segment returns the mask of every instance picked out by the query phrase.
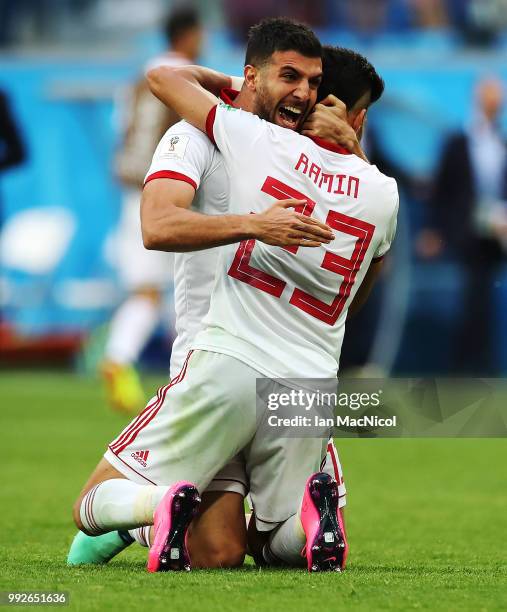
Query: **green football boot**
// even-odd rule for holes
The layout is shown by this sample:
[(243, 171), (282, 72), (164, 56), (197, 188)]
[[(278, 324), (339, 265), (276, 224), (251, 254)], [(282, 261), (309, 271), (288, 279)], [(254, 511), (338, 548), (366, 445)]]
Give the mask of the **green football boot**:
[(113, 531), (97, 536), (89, 536), (79, 531), (74, 538), (68, 554), (67, 561), (67, 565), (100, 564), (105, 564), (131, 544), (134, 540), (127, 531)]

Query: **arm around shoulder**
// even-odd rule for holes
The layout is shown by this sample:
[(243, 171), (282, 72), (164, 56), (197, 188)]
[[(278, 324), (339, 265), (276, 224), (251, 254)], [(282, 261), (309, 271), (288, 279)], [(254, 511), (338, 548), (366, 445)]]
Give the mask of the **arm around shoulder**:
[(201, 83), (202, 76), (199, 71), (199, 67), (192, 66), (178, 67), (159, 66), (150, 70), (147, 74), (148, 83), (152, 93), (166, 105), (173, 109), (178, 115), (202, 131), (206, 132), (206, 120), (211, 109), (219, 102), (218, 98), (205, 89)]
[(211, 248), (255, 237), (256, 220), (250, 215), (207, 215), (190, 210), (195, 191), (193, 187), (184, 181), (161, 178), (150, 181), (144, 188), (141, 206), (141, 222), (144, 247), (150, 250), (156, 250), (172, 252), (187, 252)]
[(153, 180), (146, 184), (142, 194), (141, 207), (141, 224), (143, 243), (147, 250), (177, 251), (178, 243), (177, 226), (181, 209), (186, 210), (191, 206), (195, 192), (194, 188), (189, 184), (182, 181), (162, 178)]

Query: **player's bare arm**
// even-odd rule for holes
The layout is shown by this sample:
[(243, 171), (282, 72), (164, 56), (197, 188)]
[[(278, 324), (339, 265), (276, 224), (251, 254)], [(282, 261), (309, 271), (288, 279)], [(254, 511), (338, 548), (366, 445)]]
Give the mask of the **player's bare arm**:
[[(149, 71), (147, 75), (148, 83), (153, 94), (165, 104), (170, 107), (181, 117), (205, 133), (206, 120), (211, 109), (219, 103), (219, 99), (202, 86), (200, 79), (204, 78), (201, 68), (197, 66), (189, 66), (177, 68), (165, 66), (160, 66)], [(217, 81), (215, 84), (211, 83), (211, 74), (214, 70), (208, 72), (206, 84), (211, 90), (216, 90), (222, 81), (224, 74), (215, 72)]]
[(328, 226), (316, 220), (295, 212), (293, 208), (305, 202), (292, 199), (279, 201), (262, 213), (254, 215), (206, 215), (189, 210), (195, 193), (193, 187), (184, 182), (170, 179), (155, 179), (146, 185), (143, 194), (141, 206), (141, 219), (144, 245), (147, 249), (182, 252), (205, 249), (253, 238), (274, 246), (296, 246), (317, 247), (330, 242), (334, 239), (334, 235)]
[(223, 88), (231, 88), (236, 90), (240, 90), (244, 82), (244, 76), (231, 76), (204, 66), (196, 65), (189, 65), (182, 68), (190, 72), (202, 87), (212, 94), (218, 97)]
[(318, 137), (342, 146), (368, 163), (369, 161), (361, 147), (355, 129), (347, 122), (347, 109), (345, 104), (336, 97), (329, 94), (326, 98), (316, 105), (308, 117), (303, 126), (302, 134), (311, 137)]
[(242, 87), (244, 83), (244, 76), (239, 76), (229, 75), (217, 71), (207, 67), (196, 65), (192, 65), (192, 71), (193, 73), (202, 87), (218, 97), (223, 88), (231, 88), (234, 90), (239, 91)]
[(364, 278), (348, 310), (348, 318), (354, 316), (362, 307), (365, 304), (374, 285), (383, 268), (383, 259), (376, 261), (372, 261)]

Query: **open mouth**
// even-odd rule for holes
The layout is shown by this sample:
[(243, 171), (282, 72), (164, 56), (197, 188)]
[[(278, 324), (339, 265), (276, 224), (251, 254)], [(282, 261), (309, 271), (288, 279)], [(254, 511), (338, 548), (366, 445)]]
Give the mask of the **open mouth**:
[(298, 124), (303, 114), (303, 109), (288, 105), (278, 106), (277, 113), (277, 124), (283, 127), (294, 130), (298, 127)]

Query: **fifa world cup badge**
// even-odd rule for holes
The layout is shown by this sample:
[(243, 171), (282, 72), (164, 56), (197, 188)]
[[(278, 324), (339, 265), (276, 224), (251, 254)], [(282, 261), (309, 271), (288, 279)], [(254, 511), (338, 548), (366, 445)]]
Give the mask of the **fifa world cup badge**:
[(171, 135), (168, 139), (165, 144), (165, 149), (162, 153), (162, 155), (170, 159), (176, 159), (174, 158), (182, 159), (184, 158), (187, 146), (189, 141), (189, 136), (180, 134), (178, 135)]
[(179, 141), (179, 136), (173, 136), (170, 140), (170, 144), (169, 151), (171, 151), (171, 152), (175, 150), (175, 146)]

